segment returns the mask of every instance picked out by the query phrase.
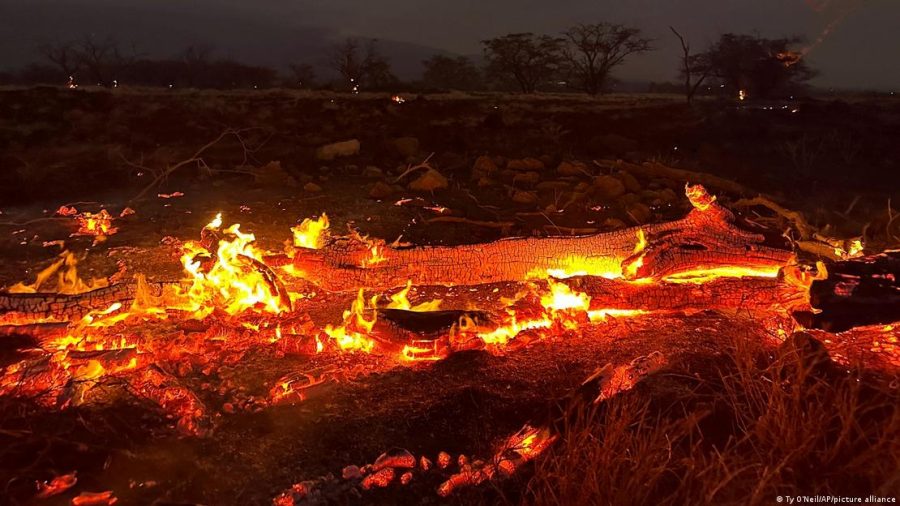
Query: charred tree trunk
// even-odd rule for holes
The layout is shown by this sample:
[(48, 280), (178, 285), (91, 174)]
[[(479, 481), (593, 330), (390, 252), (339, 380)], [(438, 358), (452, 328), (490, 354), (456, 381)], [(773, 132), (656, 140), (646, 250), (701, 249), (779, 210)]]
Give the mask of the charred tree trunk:
[[(104, 309), (115, 303), (130, 304), (138, 293), (138, 283), (123, 283), (102, 288), (79, 294), (71, 295), (48, 293), (0, 293), (0, 322), (10, 319), (32, 322), (41, 320), (68, 321), (79, 318), (92, 311)], [(144, 283), (152, 296), (161, 296), (167, 288), (180, 284), (171, 282)]]
[(351, 237), (332, 239), (322, 250), (298, 249), (292, 261), (301, 277), (328, 291), (347, 291), (361, 288), (384, 290), (404, 285), (408, 280), (417, 286), (436, 285), (450, 286), (522, 281), (532, 277), (543, 277), (556, 271), (626, 279), (648, 278), (659, 279), (678, 273), (731, 266), (776, 270), (793, 258), (790, 251), (767, 246), (762, 235), (748, 232), (735, 226), (733, 213), (716, 204), (704, 191), (702, 196), (712, 200), (698, 202), (686, 218), (671, 222), (582, 237), (514, 238), (490, 243), (449, 247), (423, 247), (397, 249), (380, 245), (378, 259), (371, 259), (370, 244)]
[(669, 282), (647, 283), (630, 283), (626, 281), (589, 277), (578, 277), (562, 281), (573, 289), (584, 293), (591, 297), (590, 310), (611, 309), (661, 311), (692, 311), (734, 309), (751, 311), (781, 309), (785, 311), (809, 309), (807, 293), (803, 289), (777, 278), (721, 278), (701, 283), (673, 283)]
[(886, 324), (900, 321), (900, 251), (895, 250), (876, 255), (834, 263), (827, 266), (828, 278), (814, 281), (810, 288), (810, 299), (812, 307), (821, 312), (807, 314), (805, 324), (811, 328), (819, 328), (833, 332), (839, 332), (855, 327), (882, 323)]

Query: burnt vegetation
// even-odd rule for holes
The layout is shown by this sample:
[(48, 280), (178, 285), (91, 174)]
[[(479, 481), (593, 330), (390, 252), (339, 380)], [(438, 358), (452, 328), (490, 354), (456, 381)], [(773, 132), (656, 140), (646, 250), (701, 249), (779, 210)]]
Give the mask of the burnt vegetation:
[(771, 504), (781, 495), (893, 496), (900, 488), (900, 173), (894, 132), (900, 124), (900, 102), (878, 94), (827, 94), (812, 87), (802, 39), (725, 34), (701, 48), (675, 26), (665, 35), (678, 44), (678, 82), (649, 90), (620, 80), (622, 67), (661, 45), (636, 27), (601, 22), (580, 24), (559, 33), (513, 33), (481, 40), (481, 55), (436, 54), (421, 62), (421, 80), (401, 81), (381, 42), (363, 38), (338, 39), (319, 55), (299, 55), (280, 70), (241, 63), (202, 43), (161, 59), (107, 36), (41, 45), (42, 63), (6, 73), (0, 96), (0, 384), (0, 504), (271, 504), (281, 506), (356, 504), (752, 504)]

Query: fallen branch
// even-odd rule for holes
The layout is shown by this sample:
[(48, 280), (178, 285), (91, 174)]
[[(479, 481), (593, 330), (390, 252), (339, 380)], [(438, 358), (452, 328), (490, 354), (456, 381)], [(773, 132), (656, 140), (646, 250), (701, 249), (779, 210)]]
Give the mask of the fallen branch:
[(764, 207), (772, 211), (791, 222), (799, 233), (802, 240), (808, 240), (812, 238), (815, 232), (814, 228), (805, 220), (801, 213), (787, 209), (774, 202), (769, 198), (762, 196), (746, 199), (741, 199), (733, 203), (734, 207), (746, 208), (756, 206)]
[(669, 167), (656, 162), (646, 162), (641, 165), (634, 164), (619, 160), (594, 160), (594, 164), (600, 167), (622, 170), (647, 178), (662, 178), (692, 184), (699, 184), (711, 189), (741, 195), (750, 195), (759, 193), (733, 181), (710, 174), (682, 169)]
[[(130, 203), (141, 200), (146, 194), (155, 188), (165, 180), (172, 174), (183, 167), (193, 164), (204, 164), (203, 156), (205, 152), (213, 147), (226, 138), (232, 136), (236, 138), (244, 150), (246, 162), (246, 155), (250, 151), (243, 139), (241, 135), (249, 129), (243, 129), (239, 130), (233, 129), (227, 129), (214, 139), (201, 147), (190, 157), (175, 164), (167, 167), (163, 170), (146, 186), (134, 197), (128, 201)], [(125, 161), (130, 165), (146, 169), (145, 167)]]
[(507, 230), (514, 226), (514, 222), (505, 221), (493, 222), (489, 221), (473, 220), (464, 217), (446, 216), (441, 216), (428, 219), (425, 222), (429, 224), (436, 223), (457, 223), (488, 228), (493, 228)]

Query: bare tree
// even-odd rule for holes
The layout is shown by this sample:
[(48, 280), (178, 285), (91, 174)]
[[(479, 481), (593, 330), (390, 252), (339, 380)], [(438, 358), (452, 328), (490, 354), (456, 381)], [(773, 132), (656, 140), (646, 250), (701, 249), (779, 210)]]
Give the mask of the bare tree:
[(86, 34), (77, 45), (77, 53), (80, 66), (84, 68), (90, 79), (100, 85), (108, 85), (114, 80), (116, 75), (134, 62), (138, 57), (134, 46), (132, 45), (128, 54), (123, 51), (115, 40), (111, 37), (100, 40)]
[(544, 35), (538, 36), (532, 33), (515, 33), (483, 41), (485, 55), (488, 61), (487, 72), (497, 78), (515, 83), (523, 93), (534, 93), (542, 83), (550, 81), (558, 74), (562, 39)]
[(359, 91), (360, 87), (381, 87), (392, 83), (396, 81), (388, 61), (377, 49), (377, 41), (371, 39), (364, 49), (358, 39), (348, 38), (333, 46), (328, 61), (329, 66), (340, 74), (345, 84), (353, 91)]
[(339, 73), (345, 83), (349, 83), (351, 87), (356, 83), (358, 84), (362, 76), (362, 63), (359, 56), (360, 45), (358, 39), (348, 38), (343, 41), (334, 45), (329, 56), (328, 63), (330, 67)]
[(64, 78), (69, 78), (76, 75), (80, 65), (79, 60), (79, 54), (74, 42), (59, 42), (52, 44), (44, 44), (39, 46), (38, 50), (44, 57), (61, 70)]
[(195, 87), (199, 85), (202, 74), (207, 70), (210, 64), (213, 51), (213, 47), (203, 44), (191, 44), (179, 55), (179, 59), (183, 62), (185, 69), (185, 79), (188, 87)]
[(566, 41), (563, 52), (571, 78), (582, 90), (591, 95), (595, 95), (604, 91), (614, 68), (622, 64), (629, 55), (651, 51), (651, 39), (643, 38), (639, 29), (616, 24), (598, 23), (596, 24), (580, 24), (567, 30), (564, 34)]
[(690, 44), (674, 27), (670, 26), (669, 28), (679, 40), (682, 48), (682, 55), (680, 72), (684, 80), (684, 91), (686, 100), (689, 105), (693, 103), (693, 99), (696, 93), (705, 80), (709, 77), (711, 70), (708, 59), (705, 54), (692, 54)]
[(314, 86), (316, 78), (315, 71), (311, 64), (300, 63), (289, 65), (293, 80), (300, 88), (310, 88)]

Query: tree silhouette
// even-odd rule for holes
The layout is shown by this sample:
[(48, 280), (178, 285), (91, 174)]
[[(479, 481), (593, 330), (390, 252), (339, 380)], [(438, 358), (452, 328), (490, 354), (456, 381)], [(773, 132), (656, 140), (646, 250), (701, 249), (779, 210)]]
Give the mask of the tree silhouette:
[(564, 32), (566, 42), (563, 47), (563, 54), (567, 63), (567, 72), (573, 84), (592, 96), (604, 91), (614, 68), (622, 64), (629, 55), (651, 51), (650, 39), (643, 38), (639, 29), (616, 24), (598, 23), (596, 24), (579, 24)]
[(494, 77), (516, 84), (523, 93), (534, 93), (541, 84), (548, 82), (559, 74), (563, 39), (542, 35), (538, 36), (532, 33), (515, 33), (482, 41), (487, 62), (487, 72)]

